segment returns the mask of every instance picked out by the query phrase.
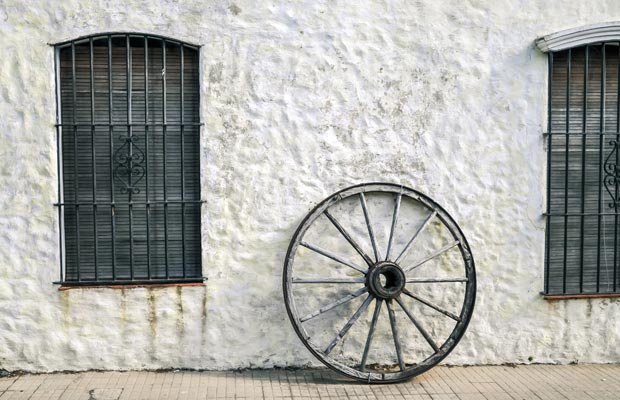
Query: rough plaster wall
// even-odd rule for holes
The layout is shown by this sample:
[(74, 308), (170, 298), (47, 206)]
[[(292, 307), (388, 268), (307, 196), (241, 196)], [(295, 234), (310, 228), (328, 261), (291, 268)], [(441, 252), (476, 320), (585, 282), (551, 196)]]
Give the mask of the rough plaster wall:
[[(313, 362), (287, 321), (280, 288), (281, 267), (289, 239), (306, 211), (328, 194), (352, 183), (376, 180), (400, 182), (427, 192), (452, 213), (468, 237), (477, 261), (479, 286), (476, 312), (467, 334), (447, 363), (525, 362), (529, 356), (539, 362), (619, 362), (620, 301), (599, 299), (550, 302), (541, 299), (544, 236), (543, 221), (545, 155), (541, 133), (545, 129), (546, 57), (532, 47), (535, 37), (565, 28), (620, 19), (620, 4), (615, 0), (556, 2), (542, 1), (377, 1), (360, 3), (316, 1), (257, 4), (253, 1), (81, 1), (0, 1), (0, 259), (0, 368), (38, 371), (135, 368), (225, 368), (303, 365)], [(54, 123), (55, 97), (52, 42), (104, 31), (133, 31), (157, 33), (201, 44), (202, 154), (204, 273), (210, 279), (205, 287), (144, 289), (89, 289), (60, 292), (50, 283), (58, 277), (56, 190), (57, 184)]]

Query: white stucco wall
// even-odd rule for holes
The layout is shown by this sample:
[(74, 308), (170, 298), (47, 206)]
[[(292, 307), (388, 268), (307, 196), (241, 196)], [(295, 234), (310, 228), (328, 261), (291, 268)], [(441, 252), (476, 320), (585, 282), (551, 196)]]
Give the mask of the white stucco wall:
[[(281, 296), (281, 269), (288, 242), (301, 218), (323, 197), (348, 185), (368, 181), (391, 181), (418, 188), (445, 206), (461, 225), (472, 247), (478, 268), (478, 296), (476, 310), (467, 334), (446, 362), (472, 364), (516, 362), (619, 362), (620, 300), (601, 299), (548, 302), (539, 295), (543, 283), (545, 154), (543, 144), (546, 92), (546, 57), (532, 46), (535, 37), (566, 28), (620, 19), (620, 3), (615, 0), (568, 1), (402, 1), (344, 2), (166, 1), (108, 0), (100, 2), (81, 0), (52, 1), (1, 0), (0, 13), (0, 369), (52, 370), (168, 368), (173, 367), (210, 369), (306, 365), (315, 362), (292, 331)], [(59, 260), (56, 200), (55, 97), (53, 42), (106, 31), (135, 31), (159, 34), (201, 44), (202, 183), (203, 193), (203, 269), (209, 279), (205, 287), (57, 290)]]

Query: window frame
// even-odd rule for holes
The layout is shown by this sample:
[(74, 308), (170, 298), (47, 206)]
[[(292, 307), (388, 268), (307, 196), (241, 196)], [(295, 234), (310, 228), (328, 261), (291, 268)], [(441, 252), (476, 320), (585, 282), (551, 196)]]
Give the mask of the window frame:
[[(570, 29), (544, 36), (535, 41), (536, 46), (544, 53), (548, 53), (547, 126), (545, 137), (547, 160), (546, 186), (545, 239), (544, 288), (541, 294), (547, 299), (552, 300), (574, 298), (601, 297), (620, 297), (620, 285), (618, 281), (620, 270), (616, 258), (618, 234), (615, 234), (614, 258), (612, 290), (602, 290), (599, 261), (596, 267), (596, 288), (594, 292), (584, 289), (584, 254), (586, 250), (584, 239), (584, 201), (586, 174), (585, 169), (586, 135), (599, 135), (599, 158), (604, 159), (605, 163), (600, 162), (598, 184), (599, 188), (598, 237), (596, 244), (599, 258), (607, 232), (601, 236), (601, 215), (608, 215), (601, 209), (602, 199), (600, 192), (605, 192), (606, 181), (608, 173), (606, 169), (607, 162), (615, 150), (604, 149), (603, 141), (609, 141), (607, 134), (620, 138), (620, 86), (617, 95), (616, 127), (613, 132), (609, 132), (605, 124), (607, 101), (606, 45), (612, 44), (620, 49), (620, 22), (609, 22)], [(562, 277), (562, 288), (550, 290), (551, 280), (550, 274), (551, 220), (554, 215), (551, 208), (552, 194), (551, 186), (553, 170), (552, 161), (553, 135), (565, 135), (564, 197), (562, 199), (566, 209), (568, 203), (569, 149), (570, 136), (576, 135), (569, 128), (569, 116), (573, 111), (570, 88), (573, 83), (571, 75), (571, 59), (573, 50), (580, 51), (582, 48), (585, 53), (584, 70), (583, 105), (580, 111), (583, 115), (582, 132), (577, 134), (582, 136), (581, 174), (579, 176), (581, 183), (581, 241), (578, 249), (567, 245), (567, 231), (569, 212), (564, 210), (564, 263)], [(554, 54), (567, 51), (566, 104), (566, 132), (554, 131), (552, 118), (554, 95), (553, 86)], [(591, 46), (602, 46), (601, 71), (601, 87), (597, 100), (600, 104), (600, 119), (599, 132), (590, 132), (586, 125), (586, 117), (590, 111), (586, 103), (591, 101), (588, 90), (589, 75), (588, 70), (590, 65), (588, 59)], [(578, 250), (581, 258), (579, 284), (579, 289), (567, 290), (567, 266), (566, 255), (570, 249)], [(615, 229), (618, 230), (618, 217), (620, 213), (616, 198), (609, 192), (615, 205)], [(616, 72), (615, 86), (620, 85), (620, 68)], [(618, 182), (614, 190), (618, 193)], [(603, 157), (604, 152), (610, 153)], [(608, 277), (606, 284), (610, 285)]]
[[(58, 210), (58, 230), (60, 275), (59, 280), (52, 283), (62, 285), (61, 289), (76, 286), (114, 286), (125, 287), (134, 285), (201, 284), (206, 278), (203, 273), (202, 256), (202, 203), (201, 172), (200, 139), (202, 135), (200, 83), (200, 50), (202, 46), (156, 34), (133, 32), (105, 32), (82, 36), (52, 44), (54, 53), (54, 67), (56, 106), (56, 124), (55, 122), (58, 179), (57, 194), (58, 201), (53, 204)], [(182, 186), (181, 198), (182, 218), (183, 228), (185, 224), (185, 206), (190, 203), (197, 208), (197, 265), (193, 267), (196, 273), (186, 274), (185, 250), (186, 233), (184, 227), (181, 235), (183, 266), (183, 277), (169, 275), (170, 269), (168, 262), (168, 230), (164, 229), (166, 240), (165, 255), (165, 278), (150, 275), (150, 254), (147, 280), (142, 277), (134, 277), (133, 267), (130, 265), (130, 279), (120, 278), (113, 273), (113, 279), (98, 278), (96, 266), (94, 279), (80, 279), (79, 248), (80, 244), (79, 231), (79, 217), (76, 225), (78, 253), (77, 272), (77, 280), (67, 280), (66, 241), (65, 208), (68, 204), (65, 200), (64, 185), (63, 134), (63, 126), (67, 125), (62, 118), (61, 50), (71, 46), (72, 56), (73, 102), (74, 112), (73, 131), (76, 135), (75, 111), (79, 102), (75, 102), (75, 47), (79, 44), (88, 43), (90, 50), (90, 86), (89, 90), (91, 119), (90, 126), (94, 136), (95, 124), (94, 115), (95, 111), (94, 104), (96, 93), (93, 77), (93, 42), (99, 40), (108, 40), (109, 54), (112, 53), (112, 40), (119, 37), (125, 39), (127, 44), (127, 63), (130, 59), (130, 49), (135, 48), (129, 42), (136, 38), (144, 40), (145, 79), (144, 101), (146, 117), (144, 123), (134, 125), (143, 126), (147, 133), (150, 125), (160, 125), (163, 132), (164, 159), (163, 163), (165, 172), (166, 156), (166, 128), (173, 125), (178, 126), (181, 143), (181, 182), (187, 173), (183, 166), (185, 159), (183, 155), (185, 131), (190, 126), (196, 130), (196, 165), (192, 176), (197, 180), (197, 200), (185, 200), (185, 187)], [(148, 122), (148, 72), (146, 68), (149, 58), (147, 44), (149, 40), (161, 41), (162, 45), (163, 68), (162, 73), (163, 89), (163, 120), (161, 124)], [(166, 68), (166, 51), (169, 44), (180, 48), (180, 81), (178, 85), (180, 93), (180, 124), (170, 124), (166, 122)], [(185, 88), (183, 77), (184, 49), (190, 49), (195, 52), (195, 66), (197, 70), (195, 79), (196, 105), (195, 112), (196, 122), (184, 121), (183, 95)], [(94, 230), (95, 266), (97, 257), (97, 205), (101, 202), (97, 199), (96, 190), (95, 158), (93, 158), (93, 175), (89, 175), (93, 182), (92, 210)], [(133, 65), (127, 64), (127, 87), (126, 112), (131, 116), (133, 87), (130, 88)], [(116, 111), (109, 109), (110, 118), (108, 125), (111, 138), (115, 126), (125, 126), (130, 139), (133, 124), (130, 118), (123, 124), (116, 124), (111, 118)], [(115, 212), (114, 185), (112, 184), (110, 214), (113, 222)], [(165, 221), (168, 220), (167, 212), (169, 204), (174, 203), (164, 195), (163, 206), (166, 214)], [(149, 201), (148, 190), (144, 204), (147, 215), (149, 207), (157, 201)], [(116, 152), (108, 157), (111, 172)], [(111, 246), (113, 259), (116, 242), (112, 233)], [(128, 203), (130, 216), (132, 202), (130, 193)], [(91, 144), (94, 157), (95, 147), (94, 138)], [(111, 80), (114, 72), (108, 69), (108, 75)], [(108, 85), (110, 95), (112, 90), (112, 80)], [(110, 171), (110, 182), (115, 179)], [(165, 175), (163, 189), (166, 194)], [(129, 181), (131, 186), (131, 172), (129, 172)], [(77, 160), (74, 167), (77, 175)], [(147, 221), (147, 242), (149, 229)], [(130, 232), (130, 242), (134, 240)], [(108, 67), (112, 67), (111, 58)], [(112, 221), (112, 232), (115, 228)], [(146, 152), (148, 158), (148, 143)], [(79, 216), (79, 208), (76, 212)], [(78, 201), (75, 206), (79, 207)]]

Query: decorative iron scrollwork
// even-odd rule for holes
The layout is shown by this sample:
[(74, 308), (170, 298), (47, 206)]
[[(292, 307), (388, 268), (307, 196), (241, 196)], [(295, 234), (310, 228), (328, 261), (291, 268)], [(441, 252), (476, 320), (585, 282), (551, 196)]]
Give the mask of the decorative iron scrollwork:
[(136, 186), (143, 178), (145, 174), (145, 168), (143, 164), (145, 160), (145, 155), (141, 148), (135, 144), (137, 139), (135, 136), (120, 136), (119, 139), (124, 141), (123, 145), (116, 150), (113, 157), (115, 164), (113, 175), (115, 179), (120, 185), (120, 189), (121, 193), (134, 194), (140, 193), (140, 189)]
[(620, 181), (620, 166), (618, 163), (618, 153), (620, 145), (618, 140), (611, 140), (609, 143), (613, 148), (607, 157), (604, 166), (605, 176), (603, 182), (606, 189), (613, 201), (608, 203), (608, 207), (617, 209), (620, 205), (620, 200), (618, 197)]

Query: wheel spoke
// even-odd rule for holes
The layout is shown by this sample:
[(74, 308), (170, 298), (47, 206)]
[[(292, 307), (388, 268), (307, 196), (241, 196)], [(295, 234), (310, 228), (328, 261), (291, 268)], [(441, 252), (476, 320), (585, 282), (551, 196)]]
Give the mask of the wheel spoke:
[(446, 252), (456, 246), (460, 244), (461, 243), (457, 240), (456, 240), (445, 246), (433, 253), (428, 256), (422, 260), (403, 270), (406, 273), (420, 266), (434, 258)]
[(316, 317), (338, 306), (346, 303), (362, 295), (369, 290), (365, 287), (362, 288), (339, 299), (327, 305), (322, 307), (318, 310), (305, 316), (300, 319), (300, 322), (304, 322)]
[(371, 224), (366, 201), (365, 196), (363, 192), (359, 193), (361, 205), (363, 210), (364, 216), (372, 246), (376, 262), (380, 260), (380, 255), (376, 241), (373, 229)]
[(427, 306), (437, 311), (458, 322), (460, 322), (461, 318), (450, 312), (443, 309), (427, 300), (416, 295), (406, 289), (403, 289), (403, 293), (410, 297)]
[(367, 309), (370, 303), (373, 299), (373, 295), (369, 295), (366, 299), (351, 318), (345, 325), (337, 335), (328, 346), (324, 352), (325, 355), (327, 356), (344, 336), (346, 335), (349, 330), (355, 323), (359, 318), (363, 312)]
[(407, 315), (417, 329), (423, 336), (436, 353), (439, 351), (439, 348), (428, 333), (422, 326), (414, 317), (406, 307), (400, 298), (396, 298), (396, 300), (400, 306)]
[(305, 242), (301, 242), (300, 245), (309, 249), (315, 252), (333, 260), (347, 266), (360, 272), (366, 274), (367, 270), (360, 267), (341, 258), (329, 252), (314, 245)]
[(374, 312), (366, 342), (362, 358), (360, 370), (364, 371), (368, 355), (377, 321), (380, 313), (381, 307), (383, 300), (379, 298), (377, 298)]
[(393, 241), (395, 227), (397, 222), (400, 206), (402, 195), (401, 193), (398, 193), (395, 201), (391, 227), (389, 237), (385, 260), (388, 260), (390, 254)]
[(395, 261), (398, 264), (401, 260), (408, 252), (411, 247), (411, 246), (415, 240), (420, 234), (428, 225), (431, 221), (437, 214), (437, 211), (433, 211), (426, 219), (418, 229), (409, 241), (405, 247)]
[(341, 234), (351, 245), (365, 261), (369, 265), (367, 266), (371, 266), (374, 264), (370, 257), (364, 252), (361, 248), (348, 233), (340, 223), (326, 210), (323, 212)]
[(468, 282), (468, 278), (407, 278), (406, 281), (408, 283), (445, 283), (464, 282)]
[(353, 284), (354, 283), (365, 283), (366, 279), (364, 278), (293, 278), (292, 283), (310, 284), (333, 283)]
[(402, 356), (402, 352), (400, 344), (398, 337), (398, 331), (396, 321), (395, 314), (393, 309), (391, 300), (387, 300), (387, 305), (390, 323), (392, 331), (395, 348), (399, 365), (401, 371), (403, 371), (405, 368), (404, 362)]

